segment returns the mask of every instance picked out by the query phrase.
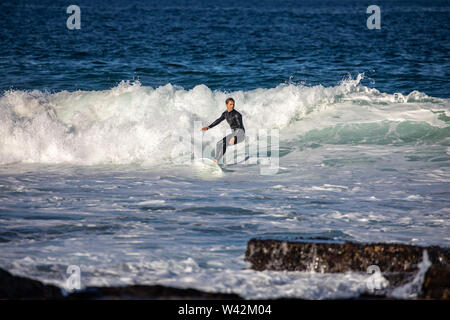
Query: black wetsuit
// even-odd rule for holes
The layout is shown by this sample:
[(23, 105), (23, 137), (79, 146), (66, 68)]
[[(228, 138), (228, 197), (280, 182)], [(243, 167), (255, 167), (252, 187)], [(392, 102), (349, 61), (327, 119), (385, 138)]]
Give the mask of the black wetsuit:
[(241, 129), (245, 131), (242, 120), (242, 116), (239, 112), (234, 109), (230, 112), (228, 112), (228, 110), (224, 111), (221, 116), (210, 125), (207, 127), (211, 128), (217, 125), (225, 119), (226, 119), (232, 130), (237, 129)]
[(227, 146), (232, 138), (234, 138), (234, 144), (240, 143), (245, 140), (245, 129), (243, 125), (242, 116), (239, 112), (233, 109), (231, 112), (226, 111), (222, 113), (222, 115), (207, 128), (211, 128), (222, 122), (225, 118), (232, 129), (232, 133), (223, 138), (217, 142), (216, 147), (216, 153), (215, 158), (218, 162), (221, 157), (225, 154)]

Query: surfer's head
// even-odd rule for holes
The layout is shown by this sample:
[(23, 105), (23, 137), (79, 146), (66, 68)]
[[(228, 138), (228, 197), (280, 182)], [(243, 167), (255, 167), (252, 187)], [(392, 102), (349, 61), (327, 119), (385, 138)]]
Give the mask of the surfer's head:
[(228, 112), (232, 111), (234, 108), (235, 102), (233, 98), (227, 98), (226, 101), (225, 101)]

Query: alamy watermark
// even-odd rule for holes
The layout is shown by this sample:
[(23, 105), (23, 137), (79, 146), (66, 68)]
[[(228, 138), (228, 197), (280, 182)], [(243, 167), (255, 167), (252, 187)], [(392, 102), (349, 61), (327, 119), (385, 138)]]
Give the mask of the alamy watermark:
[(67, 7), (66, 12), (68, 14), (72, 14), (67, 18), (66, 22), (66, 25), (69, 30), (80, 29), (81, 27), (81, 10), (79, 6), (77, 5), (71, 5)]
[(381, 10), (379, 6), (375, 5), (369, 5), (371, 6), (367, 7), (366, 13), (371, 15), (367, 18), (366, 25), (369, 30), (377, 29), (381, 29)]
[(72, 290), (80, 290), (81, 288), (81, 270), (79, 266), (75, 265), (69, 265), (66, 271), (66, 272), (69, 276), (66, 280), (66, 285), (67, 289)]
[(366, 285), (370, 292), (375, 292), (376, 290), (380, 290), (385, 288), (388, 286), (389, 282), (382, 276), (381, 271), (378, 265), (371, 265), (367, 268), (366, 272), (371, 275), (366, 280)]

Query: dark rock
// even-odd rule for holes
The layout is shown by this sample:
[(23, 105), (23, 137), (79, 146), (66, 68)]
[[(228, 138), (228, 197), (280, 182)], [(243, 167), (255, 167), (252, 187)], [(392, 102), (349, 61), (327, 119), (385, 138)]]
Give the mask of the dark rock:
[(433, 265), (427, 270), (423, 284), (422, 288), (422, 292), (419, 298), (427, 299), (450, 300), (450, 266), (445, 266)]
[(0, 299), (62, 299), (63, 297), (61, 289), (53, 285), (46, 285), (36, 280), (29, 279), (24, 277), (12, 275), (11, 273), (0, 268)]
[(132, 285), (134, 286), (112, 287), (90, 287), (78, 292), (71, 293), (67, 298), (73, 300), (85, 299), (83, 300), (126, 299), (173, 299), (180, 300), (184, 299), (195, 300), (201, 300), (205, 299), (212, 300), (216, 299), (241, 300), (242, 298), (235, 294), (211, 293), (193, 289), (182, 289), (169, 287), (158, 285)]
[(139, 285), (115, 287), (91, 287), (71, 293), (66, 297), (63, 296), (61, 288), (53, 285), (46, 285), (36, 280), (14, 275), (0, 268), (0, 299), (37, 299), (41, 300), (49, 299), (90, 300), (113, 299), (180, 299), (199, 300), (206, 299), (211, 300), (216, 299), (239, 300), (243, 298), (235, 294), (215, 293), (211, 293), (193, 289), (182, 289), (162, 286), (160, 285)]
[(248, 242), (245, 259), (252, 264), (252, 269), (259, 271), (265, 270), (310, 271), (325, 273), (332, 273), (352, 271), (365, 272), (370, 265), (377, 265), (383, 273), (413, 273), (417, 271), (417, 264), (421, 262), (423, 257), (423, 250), (426, 249), (431, 263), (439, 265), (448, 265), (450, 254), (450, 249), (435, 246), (423, 247), (401, 244), (386, 244), (382, 243), (370, 244), (363, 244), (347, 242), (343, 243), (299, 242), (294, 242), (274, 240), (264, 240), (252, 239)]
[(380, 295), (363, 294), (359, 299), (385, 298), (390, 299), (386, 295), (396, 287), (411, 283), (419, 270), (418, 265), (423, 261), (424, 249), (428, 254), (428, 258), (432, 264), (426, 274), (422, 289), (421, 297), (427, 299), (449, 299), (450, 293), (450, 268), (449, 264), (450, 250), (436, 246), (423, 247), (403, 244), (387, 244), (383, 243), (363, 244), (347, 242), (343, 243), (321, 242), (306, 242), (252, 239), (248, 242), (245, 259), (251, 263), (253, 269), (259, 271), (265, 270), (286, 271), (310, 271), (322, 273), (342, 273), (350, 271), (366, 273), (369, 266), (376, 265), (380, 268), (382, 275), (389, 283), (389, 287), (380, 291)]

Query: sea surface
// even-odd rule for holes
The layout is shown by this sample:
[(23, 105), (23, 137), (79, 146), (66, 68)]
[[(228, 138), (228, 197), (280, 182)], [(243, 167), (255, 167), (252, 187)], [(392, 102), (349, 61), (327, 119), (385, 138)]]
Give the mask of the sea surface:
[[(0, 267), (13, 273), (60, 285), (67, 290), (67, 266), (80, 266), (82, 287), (97, 285), (157, 284), (239, 294), (246, 298), (300, 297), (314, 299), (355, 297), (367, 291), (367, 273), (326, 274), (299, 272), (253, 271), (244, 259), (247, 240), (255, 238), (404, 243), (420, 245), (450, 246), (450, 1), (199, 1), (75, 1), (81, 11), (81, 29), (67, 29), (67, 1), (35, 1), (1, 1), (0, 12)], [(226, 97), (233, 97), (247, 132), (246, 142), (229, 149), (221, 170), (198, 162), (199, 157), (212, 158), (217, 141), (230, 131), (225, 122), (202, 134), (200, 128), (213, 122), (224, 110)], [(376, 3), (381, 9), (381, 29), (368, 30), (366, 7)], [(417, 293), (399, 290), (396, 296), (408, 298)]]

